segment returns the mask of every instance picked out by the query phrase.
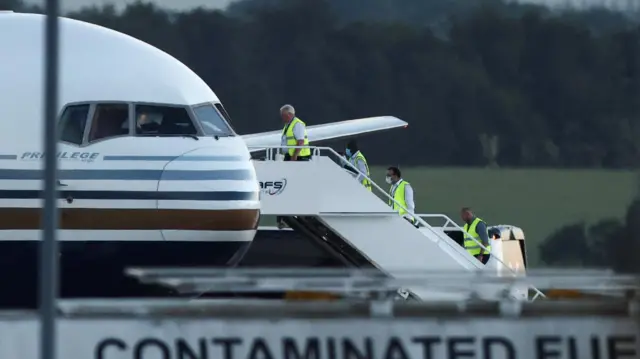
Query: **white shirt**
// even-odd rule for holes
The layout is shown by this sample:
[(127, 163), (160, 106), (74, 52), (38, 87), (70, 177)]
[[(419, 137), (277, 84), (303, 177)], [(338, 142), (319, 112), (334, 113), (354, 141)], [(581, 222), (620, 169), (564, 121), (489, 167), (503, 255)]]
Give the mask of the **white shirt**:
[[(303, 124), (299, 122), (297, 122), (293, 127), (293, 134), (295, 139), (299, 141), (300, 140), (304, 140), (304, 131), (305, 129)], [(286, 135), (284, 132), (282, 135), (281, 142), (281, 146), (287, 146), (287, 142)]]
[[(407, 208), (408, 212), (415, 213), (414, 195), (413, 190), (410, 184), (408, 182), (405, 186), (405, 201)], [(404, 180), (400, 179), (399, 181), (392, 185), (391, 192), (389, 193), (395, 193), (395, 190), (398, 184), (402, 181)]]

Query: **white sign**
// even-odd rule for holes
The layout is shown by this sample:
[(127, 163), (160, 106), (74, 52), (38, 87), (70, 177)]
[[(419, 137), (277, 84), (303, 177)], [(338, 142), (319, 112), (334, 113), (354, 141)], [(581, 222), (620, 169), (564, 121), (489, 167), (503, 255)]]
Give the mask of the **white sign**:
[[(58, 358), (63, 359), (302, 359), (633, 359), (638, 358), (639, 348), (638, 324), (628, 318), (551, 318), (506, 320), (483, 318), (452, 320), (437, 320), (426, 318), (398, 320), (371, 319), (283, 320), (198, 320), (175, 319), (135, 321), (127, 319), (117, 320), (61, 320), (59, 325)], [(38, 359), (38, 322), (34, 320), (16, 321), (8, 320), (0, 324), (0, 357), (15, 359)]]

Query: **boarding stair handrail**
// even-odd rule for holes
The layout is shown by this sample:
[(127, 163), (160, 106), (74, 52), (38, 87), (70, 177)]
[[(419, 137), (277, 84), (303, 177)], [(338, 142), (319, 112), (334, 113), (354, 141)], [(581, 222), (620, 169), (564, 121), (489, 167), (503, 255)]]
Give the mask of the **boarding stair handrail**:
[[(360, 176), (369, 181), (370, 184), (383, 194), (388, 199), (401, 208), (425, 228), (447, 245), (457, 251), (447, 240), (451, 238), (445, 234), (434, 230), (432, 226), (418, 215), (410, 211), (398, 202), (392, 197), (368, 176), (363, 173), (345, 158), (331, 147), (319, 146), (260, 146), (259, 148), (266, 151), (265, 160), (272, 160), (276, 154), (280, 154), (280, 149), (303, 148), (311, 149), (312, 153), (312, 158), (319, 156), (323, 150), (331, 153), (348, 166)], [(443, 214), (437, 215), (447, 220), (447, 224), (450, 223), (457, 229), (470, 238), (484, 250), (490, 252), (485, 246), (447, 216)], [(496, 256), (495, 259), (514, 276), (519, 276), (517, 272)], [(530, 284), (528, 289), (532, 289), (535, 293), (531, 301), (533, 301), (539, 297), (546, 297), (540, 290)], [(479, 269), (483, 268), (478, 261), (467, 261), (475, 267)], [(446, 236), (444, 239), (442, 236)]]

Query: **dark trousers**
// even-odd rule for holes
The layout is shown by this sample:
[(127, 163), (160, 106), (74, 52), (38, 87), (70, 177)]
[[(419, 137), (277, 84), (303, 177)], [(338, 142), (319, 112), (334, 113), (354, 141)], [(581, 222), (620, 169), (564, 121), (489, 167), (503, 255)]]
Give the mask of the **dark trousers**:
[[(298, 156), (296, 161), (309, 161), (311, 157), (311, 155), (307, 156)], [(287, 152), (284, 157), (284, 161), (291, 161), (291, 157), (289, 153)]]
[[(485, 254), (484, 256), (483, 254), (482, 261), (481, 259), (482, 264), (487, 264), (487, 262), (488, 262), (490, 258), (490, 254)], [(475, 256), (477, 260), (479, 257), (479, 256)]]
[(417, 228), (419, 228), (420, 225), (418, 221), (414, 219), (413, 220), (406, 217), (404, 217), (406, 221), (407, 220), (410, 223)]
[[(309, 161), (311, 157), (311, 155), (307, 156), (298, 156), (296, 161)], [(291, 157), (289, 153), (287, 152), (284, 157), (284, 161), (291, 161)], [(283, 217), (279, 216), (276, 217), (277, 222), (281, 222), (283, 219)]]

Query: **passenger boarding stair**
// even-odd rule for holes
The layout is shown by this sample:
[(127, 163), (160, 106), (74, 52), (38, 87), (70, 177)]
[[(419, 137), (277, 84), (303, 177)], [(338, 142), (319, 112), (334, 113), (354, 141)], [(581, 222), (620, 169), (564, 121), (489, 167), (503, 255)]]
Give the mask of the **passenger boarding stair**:
[(310, 216), (289, 216), (282, 219), (291, 229), (302, 234), (306, 237), (315, 239), (315, 243), (345, 265), (352, 267), (373, 267), (372, 262), (356, 249), (347, 244), (342, 238), (320, 221), (318, 217)]
[[(267, 148), (265, 159), (253, 161), (261, 187), (261, 215), (280, 216), (289, 227), (311, 239), (318, 245), (333, 253), (347, 266), (361, 268), (375, 268), (392, 277), (399, 278), (411, 272), (471, 272), (496, 270), (496, 266), (484, 265), (470, 255), (454, 240), (445, 233), (444, 228), (432, 226), (420, 217), (415, 217), (421, 225), (419, 229), (400, 216), (387, 204), (390, 199), (386, 191), (373, 182), (374, 192), (368, 190), (355, 180), (352, 173), (343, 167), (348, 165), (352, 171), (357, 171), (332, 149), (324, 147), (312, 147), (313, 158), (309, 161), (285, 162), (277, 159), (279, 147)], [(406, 288), (423, 300), (457, 300), (469, 289), (452, 283), (446, 288), (429, 286)], [(504, 296), (507, 289), (503, 284), (484, 284), (480, 294), (481, 298), (491, 300)], [(533, 289), (533, 300), (541, 294), (536, 288), (520, 287), (508, 289), (507, 295), (520, 299), (528, 299), (529, 289)], [(498, 259), (501, 275), (518, 275)], [(454, 222), (444, 215), (438, 215), (446, 220), (449, 231), (452, 226), (462, 231)], [(374, 193), (381, 193), (382, 199)]]

